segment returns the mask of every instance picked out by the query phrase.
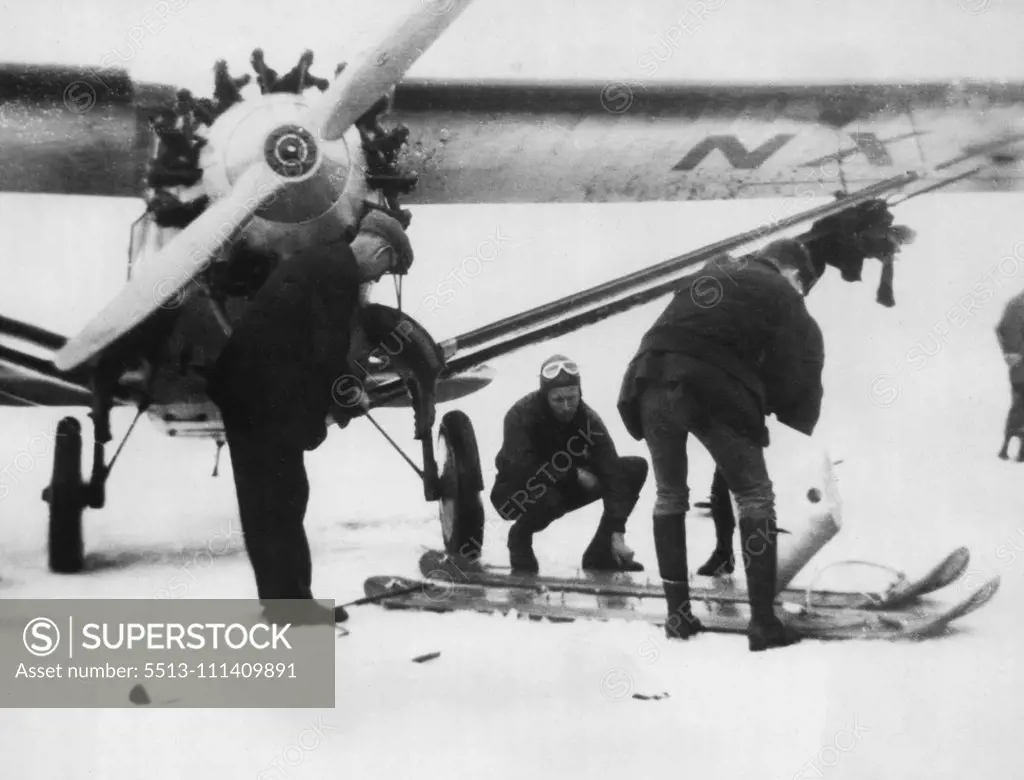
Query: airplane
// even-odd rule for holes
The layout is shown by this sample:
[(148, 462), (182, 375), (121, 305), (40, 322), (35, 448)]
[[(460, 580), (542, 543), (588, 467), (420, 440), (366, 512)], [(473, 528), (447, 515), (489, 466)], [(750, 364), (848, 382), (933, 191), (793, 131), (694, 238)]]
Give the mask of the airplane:
[[(377, 349), (363, 352), (370, 406), (414, 407), (423, 456), (424, 498), (437, 502), (447, 548), (482, 542), (482, 481), (472, 424), (458, 409), (445, 414), (439, 426), (440, 465), (433, 451), (434, 406), (485, 388), (494, 376), (486, 361), (671, 293), (680, 278), (695, 267), (810, 221), (809, 240), (882, 236), (885, 247), (860, 251), (883, 262), (883, 278), (891, 282), (891, 259), (909, 236), (892, 227), (887, 207), (928, 192), (1015, 192), (1024, 189), (1024, 84), (980, 83), (852, 84), (794, 86), (491, 81), (403, 79), (410, 67), (461, 15), (472, 0), (446, 0), (444, 6), (422, 3), (334, 72), (332, 81), (316, 75), (311, 52), (283, 76), (254, 51), (252, 74), (232, 78), (223, 60), (214, 64), (214, 98), (198, 98), (171, 85), (133, 82), (124, 70), (13, 64), (0, 66), (0, 185), (3, 191), (140, 198), (146, 209), (131, 227), (127, 284), (104, 309), (71, 338), (0, 316), (0, 404), (92, 408), (93, 472), (83, 480), (81, 425), (70, 415), (58, 425), (52, 479), (43, 497), (49, 504), (49, 567), (58, 573), (84, 570), (83, 511), (104, 506), (110, 434), (109, 416), (113, 406), (134, 406), (171, 435), (224, 441), (218, 410), (204, 392), (204, 377), (270, 267), (313, 243), (349, 237), (368, 209), (383, 209), (407, 225), (417, 204), (685, 201), (764, 197), (835, 200), (438, 344), (402, 312), (373, 304), (381, 318), (366, 333), (406, 328), (435, 359), (424, 373)], [(859, 266), (839, 268), (849, 282), (860, 278)]]

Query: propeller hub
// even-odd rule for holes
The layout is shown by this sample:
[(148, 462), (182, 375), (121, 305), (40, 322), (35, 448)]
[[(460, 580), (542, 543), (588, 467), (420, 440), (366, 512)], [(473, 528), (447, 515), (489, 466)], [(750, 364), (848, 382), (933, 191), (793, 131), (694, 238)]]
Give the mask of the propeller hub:
[(284, 177), (295, 178), (304, 176), (314, 168), (318, 159), (318, 148), (312, 134), (306, 129), (297, 125), (286, 125), (276, 129), (268, 136), (264, 146), (265, 161), (275, 172)]

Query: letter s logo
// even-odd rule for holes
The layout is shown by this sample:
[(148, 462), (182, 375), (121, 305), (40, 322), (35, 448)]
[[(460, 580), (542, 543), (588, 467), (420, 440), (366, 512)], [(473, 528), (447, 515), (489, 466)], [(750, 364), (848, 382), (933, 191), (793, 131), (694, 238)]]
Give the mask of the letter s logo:
[(23, 632), (23, 643), (28, 652), (38, 657), (45, 657), (54, 652), (60, 642), (60, 633), (58, 628), (52, 620), (42, 617), (37, 617), (28, 622)]

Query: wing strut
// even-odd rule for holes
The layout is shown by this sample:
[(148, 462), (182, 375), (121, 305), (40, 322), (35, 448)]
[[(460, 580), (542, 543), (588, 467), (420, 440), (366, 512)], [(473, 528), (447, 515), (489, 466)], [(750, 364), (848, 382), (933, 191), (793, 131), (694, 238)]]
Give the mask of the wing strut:
[(962, 173), (936, 182), (892, 200), (888, 201), (888, 205), (893, 207), (924, 194), (938, 190), (970, 177), (984, 170), (988, 166), (978, 166)]
[[(805, 222), (822, 219), (888, 193), (897, 191), (921, 178), (916, 172), (907, 172), (862, 189), (840, 199), (717, 242), (661, 263), (499, 321), (441, 343), (447, 364), (440, 378), (446, 378), (475, 368), (486, 362), (518, 350), (574, 331), (649, 302), (672, 292), (686, 269)], [(372, 408), (388, 402), (404, 394), (403, 382), (391, 379), (368, 391)]]
[(461, 353), (506, 337), (511, 332), (524, 330), (578, 311), (584, 307), (605, 302), (648, 284), (674, 279), (685, 269), (807, 221), (818, 220), (906, 186), (919, 178), (918, 173), (908, 172), (867, 187), (846, 197), (717, 242), (630, 274), (496, 322), (457, 337), (442, 344), (446, 353)]

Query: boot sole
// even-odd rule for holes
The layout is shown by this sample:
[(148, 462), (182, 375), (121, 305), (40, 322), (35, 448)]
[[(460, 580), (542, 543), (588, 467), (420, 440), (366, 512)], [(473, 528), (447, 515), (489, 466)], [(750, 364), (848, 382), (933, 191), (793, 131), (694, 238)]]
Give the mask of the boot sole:
[(788, 647), (800, 643), (801, 637), (778, 640), (748, 640), (750, 652), (762, 652), (770, 649)]
[(700, 628), (697, 628), (687, 632), (671, 632), (666, 629), (665, 634), (668, 639), (673, 639), (685, 641), (707, 631), (702, 625)]
[(707, 569), (703, 567), (697, 570), (697, 574), (701, 576), (714, 577), (724, 575), (732, 575), (735, 571), (735, 565), (727, 565), (725, 566), (721, 566), (716, 569)]

